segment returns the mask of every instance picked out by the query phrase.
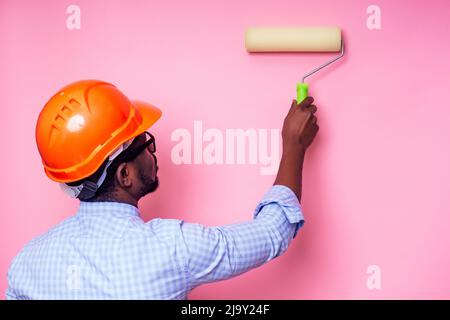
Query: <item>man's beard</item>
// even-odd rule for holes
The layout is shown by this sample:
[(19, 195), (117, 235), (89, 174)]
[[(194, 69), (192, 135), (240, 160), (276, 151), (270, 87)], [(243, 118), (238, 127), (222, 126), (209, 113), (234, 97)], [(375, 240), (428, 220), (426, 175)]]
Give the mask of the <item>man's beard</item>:
[(141, 167), (138, 171), (139, 177), (143, 184), (143, 186), (140, 190), (140, 196), (142, 197), (153, 192), (158, 188), (159, 184), (159, 179), (157, 175), (158, 166), (157, 165), (157, 161), (156, 157), (152, 154), (154, 158), (155, 162), (154, 163), (156, 172), (155, 173), (155, 180), (153, 180), (148, 176), (147, 176), (145, 171)]

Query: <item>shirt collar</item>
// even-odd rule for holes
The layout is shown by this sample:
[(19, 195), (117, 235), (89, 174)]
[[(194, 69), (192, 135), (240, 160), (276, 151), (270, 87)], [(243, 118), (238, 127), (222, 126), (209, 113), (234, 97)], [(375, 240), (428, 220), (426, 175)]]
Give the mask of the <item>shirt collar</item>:
[(139, 216), (139, 210), (134, 206), (129, 204), (117, 202), (90, 202), (80, 201), (79, 209), (78, 210), (77, 215), (83, 216), (84, 215), (102, 215), (107, 216), (111, 215), (118, 216)]

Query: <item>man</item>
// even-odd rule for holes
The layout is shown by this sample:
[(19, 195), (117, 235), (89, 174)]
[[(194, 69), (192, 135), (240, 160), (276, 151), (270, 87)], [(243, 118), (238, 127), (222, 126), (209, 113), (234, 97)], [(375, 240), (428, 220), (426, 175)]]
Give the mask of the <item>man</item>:
[(60, 184), (66, 193), (81, 200), (77, 214), (59, 224), (26, 245), (13, 261), (8, 273), (9, 286), (6, 294), (8, 299), (186, 299), (190, 291), (201, 284), (230, 278), (257, 267), (284, 253), (304, 221), (300, 204), (303, 160), (306, 150), (313, 140), (318, 130), (316, 109), (310, 96), (299, 104), (294, 100), (284, 121), (282, 132), (283, 152), (278, 173), (274, 182), (254, 211), (254, 219), (248, 222), (218, 227), (207, 227), (174, 219), (153, 219), (145, 224), (140, 218), (138, 203), (140, 199), (158, 188), (156, 148), (155, 137), (146, 131), (159, 119), (162, 113), (158, 108), (140, 101), (131, 101), (113, 85), (102, 81), (86, 80), (68, 85), (52, 97), (41, 112), (36, 129), (37, 144), (47, 176)]

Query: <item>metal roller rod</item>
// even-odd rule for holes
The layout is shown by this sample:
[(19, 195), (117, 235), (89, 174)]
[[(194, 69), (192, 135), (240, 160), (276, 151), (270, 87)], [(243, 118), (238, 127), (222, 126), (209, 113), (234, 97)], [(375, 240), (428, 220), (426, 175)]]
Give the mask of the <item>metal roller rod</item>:
[(325, 63), (314, 69), (305, 75), (303, 76), (302, 81), (304, 83), (306, 78), (315, 73), (323, 68), (336, 61), (344, 56), (344, 42), (342, 38), (341, 40), (341, 51), (340, 55)]

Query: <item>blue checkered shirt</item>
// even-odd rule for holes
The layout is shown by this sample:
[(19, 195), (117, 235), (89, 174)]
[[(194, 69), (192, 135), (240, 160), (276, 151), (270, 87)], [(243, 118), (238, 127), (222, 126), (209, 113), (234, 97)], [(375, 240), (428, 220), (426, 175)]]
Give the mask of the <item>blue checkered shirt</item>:
[(284, 253), (304, 221), (301, 206), (293, 191), (286, 186), (275, 185), (268, 190), (254, 211), (254, 219), (246, 222), (216, 227), (206, 227), (200, 224), (188, 223), (181, 220), (156, 218), (146, 223), (140, 218), (138, 209), (131, 205), (114, 202), (81, 202), (77, 214), (67, 219), (27, 244), (15, 258), (8, 272), (9, 286), (6, 293), (7, 299), (186, 299), (190, 291), (201, 284), (231, 278), (263, 264)]

